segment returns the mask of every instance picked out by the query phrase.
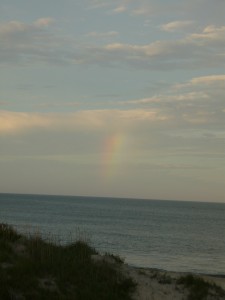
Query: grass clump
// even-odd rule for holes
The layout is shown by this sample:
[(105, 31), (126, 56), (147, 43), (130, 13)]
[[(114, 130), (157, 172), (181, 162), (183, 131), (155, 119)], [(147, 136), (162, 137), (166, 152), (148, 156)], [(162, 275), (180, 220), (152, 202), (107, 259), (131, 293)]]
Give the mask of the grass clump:
[(10, 226), (4, 223), (0, 223), (0, 240), (2, 241), (13, 242), (19, 239), (20, 237), (21, 239), (21, 235), (14, 230), (13, 227)]
[(177, 284), (182, 285), (189, 290), (188, 298), (186, 299), (191, 300), (197, 300), (216, 299), (224, 299), (225, 297), (225, 293), (222, 288), (221, 288), (215, 284), (210, 283), (199, 277), (191, 274), (181, 277), (177, 280)]
[(106, 252), (105, 255), (105, 257), (107, 257), (113, 261), (118, 264), (124, 264), (124, 259), (122, 258), (118, 255), (113, 254)]
[(77, 241), (68, 245), (58, 245), (51, 240), (47, 241), (43, 240), (40, 236), (24, 236), (16, 232), (12, 227), (5, 224), (0, 224), (0, 299), (38, 299), (60, 299), (65, 300), (69, 299), (84, 300), (98, 300), (102, 299), (109, 300), (131, 300), (131, 295), (135, 288), (135, 283), (129, 278), (124, 275), (118, 264), (113, 264), (105, 260), (95, 261), (91, 258), (98, 253), (84, 241)]

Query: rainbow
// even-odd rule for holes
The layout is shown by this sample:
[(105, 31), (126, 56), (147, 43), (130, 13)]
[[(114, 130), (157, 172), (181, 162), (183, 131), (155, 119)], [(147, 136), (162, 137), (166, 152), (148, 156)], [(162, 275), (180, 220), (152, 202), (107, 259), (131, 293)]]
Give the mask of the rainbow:
[(104, 140), (103, 147), (103, 172), (102, 172), (104, 177), (111, 177), (114, 175), (117, 168), (121, 161), (121, 155), (124, 144), (124, 137), (125, 136), (120, 133), (116, 133), (108, 137)]

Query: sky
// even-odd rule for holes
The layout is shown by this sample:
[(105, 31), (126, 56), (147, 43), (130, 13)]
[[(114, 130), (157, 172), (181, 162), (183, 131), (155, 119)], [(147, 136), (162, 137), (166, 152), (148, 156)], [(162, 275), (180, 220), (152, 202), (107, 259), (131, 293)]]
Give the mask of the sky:
[(77, 195), (220, 202), (225, 202), (225, 0), (219, 0), (119, 0), (0, 0), (0, 192)]

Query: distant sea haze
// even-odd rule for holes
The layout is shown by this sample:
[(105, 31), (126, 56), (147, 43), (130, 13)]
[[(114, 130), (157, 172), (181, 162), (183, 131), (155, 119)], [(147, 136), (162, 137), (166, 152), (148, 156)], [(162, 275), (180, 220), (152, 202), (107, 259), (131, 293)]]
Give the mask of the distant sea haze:
[(179, 271), (223, 275), (225, 274), (225, 204), (175, 201), (150, 200), (86, 197), (8, 194), (0, 194), (0, 222), (11, 224), (21, 231), (29, 231), (38, 230), (43, 236), (50, 234), (55, 236), (63, 243), (69, 242), (74, 237), (81, 237), (89, 240), (91, 244), (101, 252), (110, 252), (122, 256), (128, 264), (141, 267), (158, 268), (173, 271)]

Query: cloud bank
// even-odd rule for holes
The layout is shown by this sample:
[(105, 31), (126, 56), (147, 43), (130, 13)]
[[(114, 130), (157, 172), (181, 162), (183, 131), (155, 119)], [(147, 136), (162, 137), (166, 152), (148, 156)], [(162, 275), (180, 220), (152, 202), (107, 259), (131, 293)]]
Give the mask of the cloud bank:
[[(54, 20), (50, 18), (41, 18), (30, 24), (17, 21), (13, 21), (0, 24), (0, 37), (1, 41), (0, 50), (0, 62), (2, 65), (11, 64), (17, 65), (41, 63), (56, 64), (93, 64), (110, 66), (117, 65), (126, 65), (141, 69), (149, 69), (167, 70), (173, 67), (174, 69), (185, 68), (189, 69), (202, 68), (213, 68), (218, 67), (225, 63), (224, 46), (225, 48), (225, 26), (208, 25), (199, 32), (189, 33), (183, 37), (172, 40), (156, 40), (148, 44), (137, 44), (117, 42), (100, 45), (81, 43), (77, 44), (75, 38), (60, 36), (52, 26)], [(93, 31), (86, 34), (86, 38), (93, 38), (97, 40), (104, 38), (115, 38), (120, 34), (116, 31), (100, 32)], [(176, 21), (162, 25), (162, 29), (166, 31), (172, 31), (192, 25), (192, 21)]]

